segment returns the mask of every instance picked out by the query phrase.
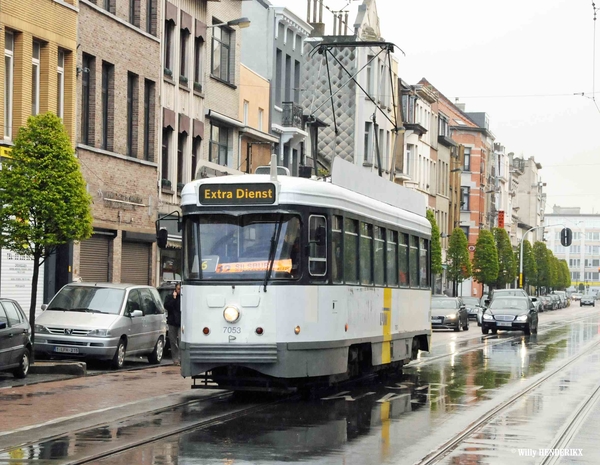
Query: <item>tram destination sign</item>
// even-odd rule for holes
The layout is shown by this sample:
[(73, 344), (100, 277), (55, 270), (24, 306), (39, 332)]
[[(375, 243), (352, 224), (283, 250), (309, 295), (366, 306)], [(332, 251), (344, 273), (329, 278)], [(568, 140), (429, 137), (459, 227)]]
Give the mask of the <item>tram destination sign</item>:
[(203, 205), (242, 205), (265, 204), (274, 204), (276, 199), (276, 189), (274, 183), (255, 183), (233, 184), (223, 184), (205, 184), (200, 186), (199, 193), (199, 202)]

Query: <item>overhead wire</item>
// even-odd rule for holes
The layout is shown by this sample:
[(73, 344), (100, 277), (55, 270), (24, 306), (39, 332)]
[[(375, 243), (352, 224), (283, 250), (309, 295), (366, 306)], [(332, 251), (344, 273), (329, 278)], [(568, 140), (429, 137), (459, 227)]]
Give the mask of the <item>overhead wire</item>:
[(592, 72), (593, 78), (592, 89), (593, 89), (591, 98), (595, 106), (600, 114), (600, 108), (599, 108), (595, 98), (595, 65), (596, 59), (595, 61), (596, 55), (596, 28), (597, 12), (598, 8), (595, 5), (594, 1), (592, 0), (593, 16), (593, 45), (592, 50), (593, 48), (593, 58), (592, 62), (593, 66), (592, 65), (593, 70)]

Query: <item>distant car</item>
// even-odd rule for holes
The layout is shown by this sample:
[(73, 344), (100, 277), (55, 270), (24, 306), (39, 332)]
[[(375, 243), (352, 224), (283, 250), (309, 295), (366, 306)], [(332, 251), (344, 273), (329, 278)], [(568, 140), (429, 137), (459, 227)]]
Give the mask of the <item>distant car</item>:
[(551, 299), (553, 303), (553, 309), (556, 310), (561, 308), (561, 306), (560, 297), (554, 294), (550, 294), (549, 296)]
[(593, 295), (585, 295), (581, 297), (580, 302), (580, 307), (585, 305), (586, 306), (590, 305), (595, 307), (595, 296)]
[(29, 372), (31, 351), (31, 333), (30, 326), (25, 314), (18, 303), (12, 299), (0, 298), (0, 371), (7, 372), (11, 372), (15, 378), (25, 378)]
[(482, 320), (482, 334), (487, 334), (491, 330), (495, 335), (499, 329), (509, 331), (522, 330), (525, 335), (536, 334), (538, 329), (538, 315), (534, 305), (529, 298), (514, 296), (500, 297), (496, 296), (491, 303), (489, 307), (483, 315)]
[(571, 300), (574, 301), (579, 301), (581, 299), (582, 295), (578, 293), (573, 293), (571, 296)]
[(462, 301), (466, 308), (468, 314), (468, 318), (477, 321), (478, 326), (481, 326), (481, 316), (484, 309), (480, 304), (480, 300), (475, 297), (461, 297)]
[(454, 331), (469, 330), (469, 322), (467, 310), (461, 299), (457, 297), (437, 297), (433, 296), (431, 300), (431, 321), (432, 329), (453, 329)]
[(525, 290), (521, 289), (495, 289), (493, 292), (492, 297), (494, 298), (502, 296), (502, 297), (513, 296), (518, 296), (529, 297)]
[(541, 304), (541, 308), (537, 311), (553, 310), (554, 308), (554, 303), (552, 298), (548, 296), (541, 296), (540, 299)]
[(166, 335), (166, 324), (163, 304), (155, 287), (145, 285), (83, 282), (67, 284), (56, 294), (37, 319), (35, 327), (35, 352), (43, 356), (75, 358), (92, 358), (110, 361), (112, 369), (122, 368), (126, 355), (146, 355), (150, 363), (159, 363), (162, 359)]
[(553, 294), (558, 296), (560, 301), (560, 308), (566, 308), (567, 306), (567, 297), (566, 292), (562, 291), (554, 291)]

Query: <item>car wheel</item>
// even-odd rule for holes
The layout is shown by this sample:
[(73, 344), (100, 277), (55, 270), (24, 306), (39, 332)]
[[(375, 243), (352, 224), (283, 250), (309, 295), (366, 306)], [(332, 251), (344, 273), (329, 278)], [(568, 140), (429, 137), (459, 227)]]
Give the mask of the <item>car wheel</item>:
[(482, 334), (487, 335), (489, 331), (489, 330), (486, 326), (482, 325), (481, 328), (481, 330)]
[(491, 330), (492, 334), (496, 335), (498, 333), (498, 329), (496, 328), (492, 328)]
[(525, 336), (526, 334), (528, 337), (531, 333), (530, 323), (529, 325), (528, 323), (527, 326), (526, 325), (523, 331)]
[(583, 306), (580, 302), (580, 307), (582, 307)]
[(152, 353), (148, 355), (148, 359), (149, 363), (154, 364), (158, 364), (161, 362), (163, 355), (164, 348), (164, 344), (162, 336), (160, 336), (155, 345)]
[(461, 325), (460, 320), (457, 321), (457, 325), (454, 329), (455, 332), (460, 332), (462, 328)]
[(126, 342), (124, 338), (120, 339), (116, 350), (113, 358), (111, 362), (111, 369), (119, 369), (123, 366), (126, 353)]
[(29, 371), (30, 365), (30, 353), (29, 349), (25, 348), (18, 368), (13, 371), (14, 378), (22, 379), (26, 377)]

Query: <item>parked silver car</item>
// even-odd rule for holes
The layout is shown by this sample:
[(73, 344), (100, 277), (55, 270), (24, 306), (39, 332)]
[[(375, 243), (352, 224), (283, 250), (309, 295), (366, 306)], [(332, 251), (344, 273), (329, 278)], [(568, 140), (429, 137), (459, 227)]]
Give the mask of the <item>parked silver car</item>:
[(126, 355), (147, 355), (149, 363), (159, 363), (162, 358), (166, 335), (166, 324), (164, 308), (156, 288), (144, 285), (105, 283), (72, 283), (63, 287), (54, 297), (47, 306), (42, 307), (44, 311), (37, 319), (35, 327), (35, 353), (43, 356), (77, 358), (91, 358), (110, 361), (112, 367), (116, 369), (122, 367)]

